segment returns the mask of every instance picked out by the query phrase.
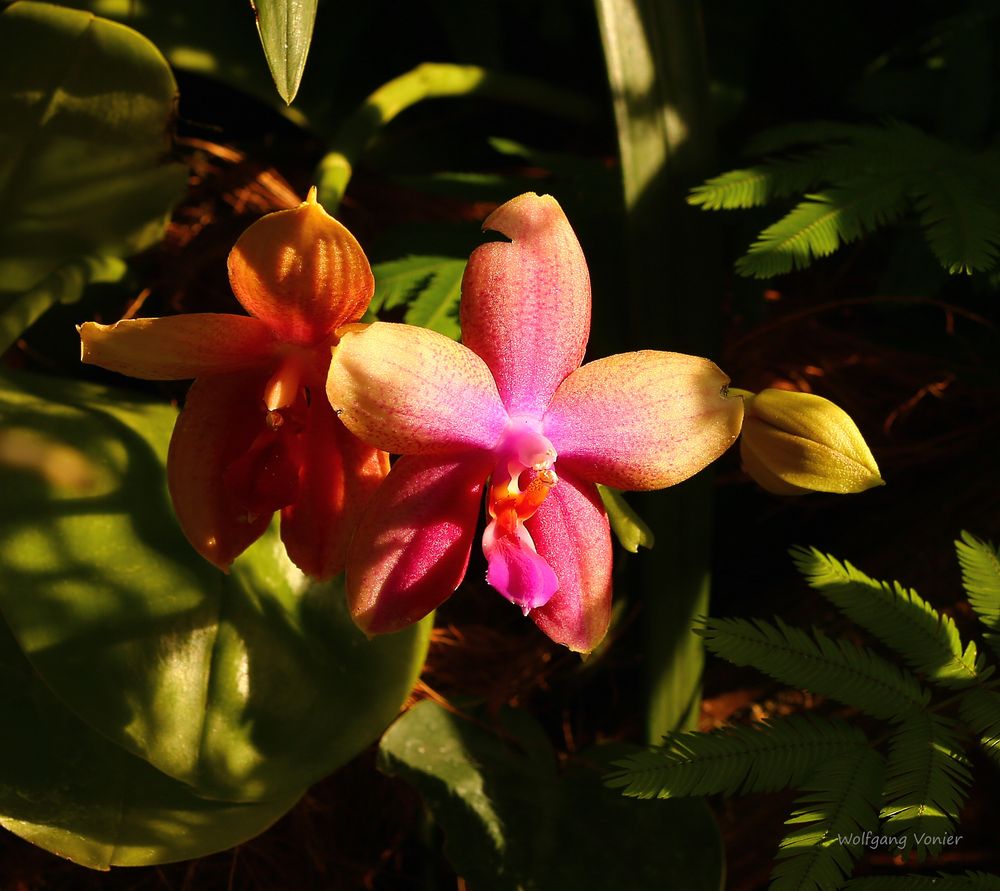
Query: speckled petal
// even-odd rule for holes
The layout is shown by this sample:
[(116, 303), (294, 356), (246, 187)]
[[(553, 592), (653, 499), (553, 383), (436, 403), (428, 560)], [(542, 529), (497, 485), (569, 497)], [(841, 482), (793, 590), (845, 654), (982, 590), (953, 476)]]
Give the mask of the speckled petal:
[(254, 367), (267, 359), (275, 348), (275, 340), (267, 326), (258, 319), (232, 314), (194, 313), (168, 317), (123, 320), (109, 326), (89, 321), (79, 327), (81, 342), (81, 361), (134, 377), (153, 380), (183, 380), (211, 374), (222, 374)]
[(611, 583), (612, 551), (609, 523), (596, 487), (563, 471), (557, 484), (535, 514), (525, 525), (535, 543), (538, 552), (555, 572), (560, 587), (547, 603), (529, 614), (538, 627), (554, 641), (579, 652), (590, 652), (605, 636), (610, 621), (612, 593)]
[(471, 350), (436, 332), (407, 325), (378, 322), (371, 325), (352, 325), (341, 331), (341, 341), (333, 352), (327, 387), (328, 400), (347, 427), (364, 441), (394, 454), (440, 454), (477, 448), (491, 448), (503, 433), (508, 420), (489, 369)]
[(511, 243), (494, 242), (480, 246), (472, 253), (463, 279), (460, 315), (463, 342), (485, 360), (496, 380), (499, 392), (509, 413), (540, 417), (559, 384), (583, 359), (590, 328), (591, 295), (589, 275), (582, 249), (561, 207), (553, 197), (528, 193), (505, 203), (484, 222), (483, 229), (497, 231), (511, 239)]
[(730, 447), (740, 432), (743, 413), (743, 400), (721, 394), (729, 378), (707, 359), (667, 352), (644, 351), (621, 354), (586, 364), (568, 377), (557, 391), (543, 420), (544, 431), (558, 452), (560, 470), (569, 469), (582, 478), (626, 490), (654, 490), (679, 483), (702, 469)]
[(493, 466), (489, 453), (469, 452), (456, 457), (410, 456), (398, 460), (366, 509), (348, 552), (346, 583), (349, 607), (357, 624), (368, 634), (396, 631), (418, 621), (447, 599), (461, 582), (467, 568), (476, 527), (485, 480)]

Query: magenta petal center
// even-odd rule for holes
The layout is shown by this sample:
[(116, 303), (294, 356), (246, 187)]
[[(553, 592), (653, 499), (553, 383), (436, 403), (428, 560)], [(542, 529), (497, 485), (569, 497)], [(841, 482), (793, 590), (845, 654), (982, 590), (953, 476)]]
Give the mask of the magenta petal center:
[(498, 527), (497, 522), (493, 521), (488, 526), (483, 537), (483, 549), (488, 562), (487, 582), (504, 597), (521, 608), (526, 616), (531, 610), (545, 605), (556, 592), (559, 586), (558, 579), (550, 566), (536, 551), (530, 535), (521, 523), (517, 523), (512, 533)]

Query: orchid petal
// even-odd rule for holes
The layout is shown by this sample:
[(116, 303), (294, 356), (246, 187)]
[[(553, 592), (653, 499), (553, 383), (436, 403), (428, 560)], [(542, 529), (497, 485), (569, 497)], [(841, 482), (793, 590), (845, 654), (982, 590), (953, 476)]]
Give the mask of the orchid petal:
[(344, 427), (324, 399), (318, 397), (309, 409), (306, 429), (303, 434), (303, 453), (297, 500), (282, 510), (281, 535), (290, 559), (306, 574), (322, 581), (344, 570), (348, 544), (364, 508), (389, 470), (388, 455), (361, 442)]
[(562, 209), (553, 197), (528, 193), (501, 205), (483, 224), (484, 230), (496, 230), (512, 239), (511, 243), (488, 243), (472, 252), (463, 280), (460, 313), (463, 342), (484, 359), (494, 375), (502, 399), (511, 415), (524, 414), (540, 418), (557, 386), (583, 359), (590, 328), (591, 293), (588, 270), (581, 247)]
[(229, 255), (229, 276), (234, 293), (248, 312), (265, 322), (280, 340), (308, 344), (320, 341), (345, 322), (356, 320), (364, 313), (374, 292), (374, 280), (367, 258), (354, 236), (315, 201), (315, 192), (311, 191), (309, 200), (296, 208), (273, 213), (261, 218), (243, 233)]
[(560, 472), (567, 467), (584, 479), (625, 490), (651, 490), (673, 485), (692, 476), (728, 449), (739, 434), (743, 413), (742, 399), (725, 397), (722, 392), (729, 379), (715, 364), (703, 358), (658, 351), (641, 351), (613, 356), (586, 364), (568, 377), (558, 389), (543, 420), (544, 430), (558, 452)]
[(266, 374), (233, 373), (199, 378), (191, 387), (171, 439), (167, 463), (169, 489), (180, 525), (194, 548), (209, 561), (225, 571), (242, 551), (263, 534), (271, 519), (270, 513), (250, 517), (225, 483), (225, 470), (251, 447), (262, 424), (264, 410), (261, 394), (267, 378)]
[(474, 448), (491, 448), (497, 441), (509, 421), (488, 368), (471, 350), (436, 332), (407, 325), (378, 322), (368, 326), (350, 326), (341, 332), (341, 341), (333, 351), (327, 387), (329, 401), (346, 426), (361, 439), (394, 454), (439, 454)]
[(396, 631), (424, 617), (452, 594), (465, 574), (473, 541), (484, 482), (492, 467), (492, 456), (483, 452), (471, 452), (457, 457), (409, 456), (398, 460), (364, 512), (348, 553), (346, 582), (349, 607), (357, 624), (369, 634)]
[(493, 521), (488, 525), (483, 537), (483, 549), (488, 565), (486, 582), (508, 600), (521, 608), (525, 615), (548, 602), (560, 585), (550, 565), (537, 553), (533, 541), (522, 524), (517, 524), (509, 535), (497, 528), (497, 522)]
[(230, 314), (198, 313), (159, 318), (124, 319), (110, 326), (88, 321), (79, 327), (82, 361), (119, 373), (150, 380), (183, 380), (210, 374), (222, 374), (258, 366), (274, 348), (275, 341), (268, 327), (258, 319)]
[(605, 636), (610, 621), (612, 592), (611, 583), (612, 550), (609, 523), (596, 487), (592, 483), (577, 480), (563, 471), (559, 480), (533, 517), (525, 523), (539, 554), (554, 571), (560, 587), (547, 603), (529, 614), (537, 626), (554, 641), (578, 652), (590, 652)]

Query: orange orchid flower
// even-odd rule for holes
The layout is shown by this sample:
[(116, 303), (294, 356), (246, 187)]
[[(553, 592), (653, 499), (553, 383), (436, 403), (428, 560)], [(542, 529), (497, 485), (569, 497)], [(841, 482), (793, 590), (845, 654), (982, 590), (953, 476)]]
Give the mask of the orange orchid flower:
[(323, 394), (336, 328), (361, 317), (372, 298), (374, 281), (368, 260), (354, 236), (317, 203), (315, 189), (301, 206), (267, 215), (244, 231), (229, 255), (228, 270), (234, 294), (250, 315), (203, 313), (119, 321), (111, 326), (90, 322), (81, 325), (82, 361), (136, 377), (159, 380), (195, 378), (173, 432), (168, 455), (168, 485), (178, 519), (189, 541), (201, 555), (223, 570), (266, 530), (275, 511), (281, 511), (281, 535), (290, 559), (306, 573), (321, 580), (342, 571), (356, 517), (388, 471), (388, 455), (359, 441), (342, 425)]

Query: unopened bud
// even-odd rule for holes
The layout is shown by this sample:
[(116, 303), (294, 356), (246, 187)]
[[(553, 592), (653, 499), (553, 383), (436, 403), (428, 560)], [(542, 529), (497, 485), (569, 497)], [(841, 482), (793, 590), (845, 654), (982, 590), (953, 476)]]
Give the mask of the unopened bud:
[(884, 484), (873, 456), (857, 426), (847, 413), (829, 400), (813, 394), (775, 389), (765, 389), (757, 395), (730, 390), (730, 395), (743, 395), (745, 406), (740, 449), (743, 468), (761, 487), (775, 494), (796, 495), (817, 491), (842, 494), (859, 492)]

